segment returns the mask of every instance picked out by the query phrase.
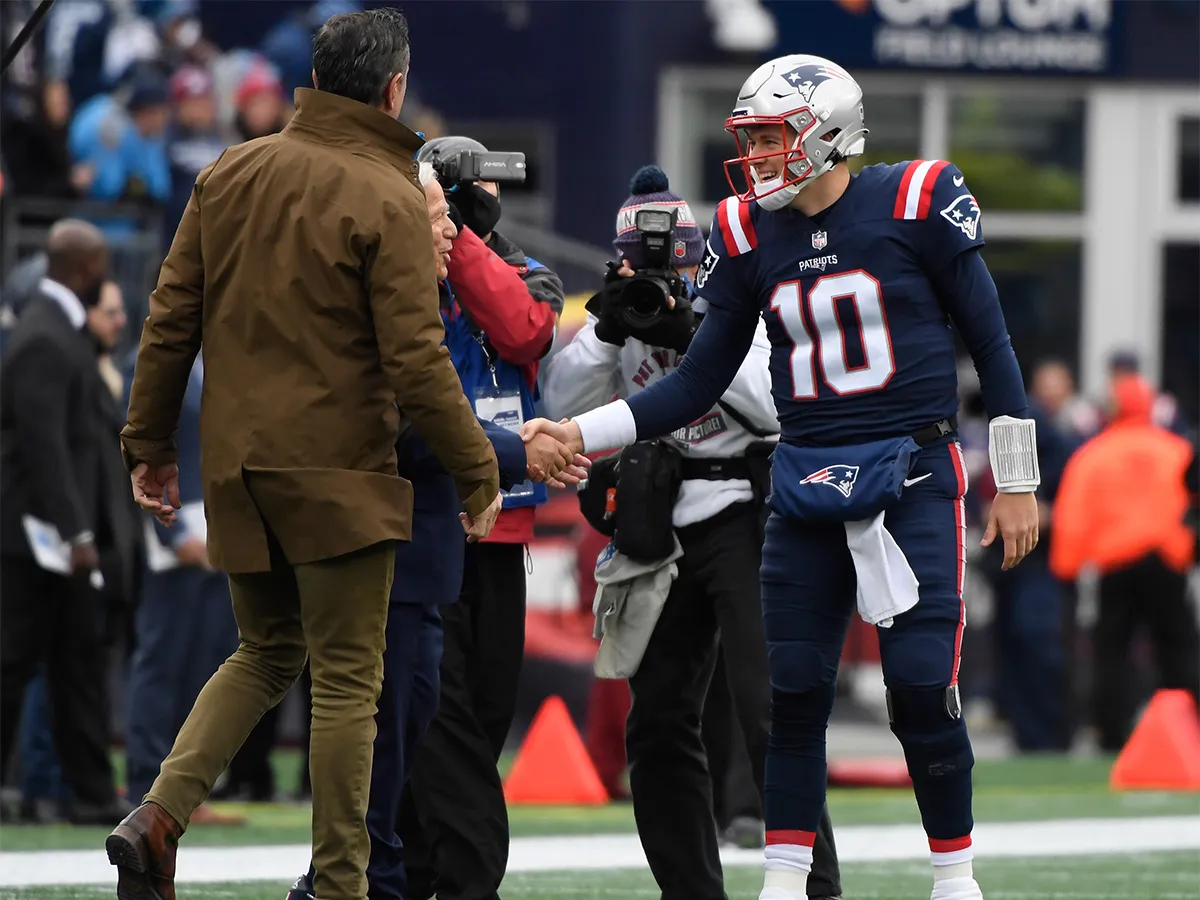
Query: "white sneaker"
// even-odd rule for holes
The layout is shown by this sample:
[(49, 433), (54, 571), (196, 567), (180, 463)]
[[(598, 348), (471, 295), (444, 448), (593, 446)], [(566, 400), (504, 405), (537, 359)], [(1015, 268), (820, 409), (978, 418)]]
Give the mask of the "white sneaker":
[(931, 900), (983, 900), (983, 895), (979, 886), (973, 877), (958, 877), (935, 882), (932, 891)]

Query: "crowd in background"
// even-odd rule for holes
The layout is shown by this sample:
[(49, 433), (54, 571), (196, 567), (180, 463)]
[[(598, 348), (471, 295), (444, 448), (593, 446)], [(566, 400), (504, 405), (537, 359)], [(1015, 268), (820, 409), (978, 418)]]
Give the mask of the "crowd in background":
[[(990, 697), (1021, 751), (1067, 751), (1082, 725), (1094, 725), (1101, 749), (1117, 750), (1128, 735), (1137, 705), (1158, 682), (1196, 690), (1195, 613), (1185, 596), (1196, 536), (1183, 522), (1194, 513), (1195, 455), (1184, 481), (1172, 482), (1178, 452), (1195, 447), (1195, 424), (1184, 421), (1170, 396), (1153, 392), (1132, 352), (1115, 349), (1110, 361), (1111, 381), (1102, 397), (1081, 397), (1069, 366), (1054, 360), (1025, 360), (1031, 406), (1038, 421), (1043, 543), (1018, 569), (1002, 573), (998, 551), (971, 557), (995, 596), (986, 665), (964, 668), (964, 693)], [(80, 0), (56, 5), (39, 35), (4, 77), (0, 129), (3, 163), (0, 202), (58, 201), (22, 211), (21, 225), (35, 235), (70, 213), (90, 220), (102, 229), (114, 261), (113, 276), (88, 318), (102, 376), (116, 399), (124, 395), (133, 362), (130, 354), (146, 305), (143, 267), (156, 272), (199, 172), (229, 145), (279, 131), (292, 115), (291, 90), (309, 83), (312, 33), (331, 15), (358, 6), (351, 0), (322, 0), (281, 20), (256, 47), (218, 48), (206, 39), (190, 0)], [(28, 692), (16, 774), (25, 795), (24, 818), (53, 820), (63, 788), (49, 731), (44, 682), (38, 679)], [(109, 602), (104, 640), (116, 659), (134, 655), (144, 595), (164, 570), (153, 562), (153, 530), (138, 529), (142, 569)], [(960, 374), (963, 403), (959, 426), (971, 480), (968, 515), (975, 524), (994, 493), (987, 458), (987, 428), (974, 372), (968, 363)], [(278, 727), (270, 716), (235, 761), (219, 795), (262, 800), (306, 785), (276, 785), (268, 762)], [(8, 331), (46, 272), (46, 256), (33, 240), (4, 276), (2, 334)], [(446, 130), (438, 116), (410, 92), (402, 120), (431, 139)], [(212, 634), (208, 654), (222, 659), (235, 639), (225, 602), (202, 633)], [(0, 6), (6, 45), (36, 6), (35, 0), (9, 0)], [(177, 553), (177, 563), (206, 571), (202, 545)], [(121, 248), (136, 247), (140, 266), (120, 267)], [(1143, 623), (1153, 652), (1148, 655), (1137, 627)], [(154, 253), (137, 240), (154, 234)]]

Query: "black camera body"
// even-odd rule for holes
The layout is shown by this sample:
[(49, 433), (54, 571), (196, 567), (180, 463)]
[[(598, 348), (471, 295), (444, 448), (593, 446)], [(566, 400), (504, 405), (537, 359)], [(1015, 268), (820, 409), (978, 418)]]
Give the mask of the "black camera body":
[(441, 184), (448, 186), (461, 183), (486, 182), (510, 182), (523, 183), (526, 178), (526, 167), (525, 154), (518, 152), (491, 152), (464, 150), (456, 154), (438, 159), (433, 165)]
[(613, 303), (626, 326), (633, 333), (654, 326), (668, 311), (667, 300), (673, 296), (677, 301), (686, 297), (685, 281), (672, 268), (675, 226), (678, 218), (678, 208), (666, 205), (647, 204), (635, 212), (635, 226), (640, 236), (642, 265), (631, 278), (623, 279), (613, 298)]

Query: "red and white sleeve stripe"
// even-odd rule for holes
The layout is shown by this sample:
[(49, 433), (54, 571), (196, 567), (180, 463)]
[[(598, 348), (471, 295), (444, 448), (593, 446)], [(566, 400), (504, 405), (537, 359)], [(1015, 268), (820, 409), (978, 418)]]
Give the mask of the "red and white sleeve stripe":
[(721, 202), (717, 210), (717, 220), (726, 252), (731, 257), (738, 256), (749, 252), (757, 246), (757, 240), (748, 205), (735, 196), (731, 196)]
[(949, 163), (942, 160), (917, 160), (910, 162), (903, 175), (897, 195), (894, 208), (894, 218), (908, 220), (925, 219), (929, 214), (934, 187), (941, 172)]

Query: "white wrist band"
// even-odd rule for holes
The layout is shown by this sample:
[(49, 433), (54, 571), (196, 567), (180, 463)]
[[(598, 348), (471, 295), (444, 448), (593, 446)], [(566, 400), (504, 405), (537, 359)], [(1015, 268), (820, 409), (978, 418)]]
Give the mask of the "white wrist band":
[(1010, 416), (1000, 416), (989, 422), (989, 457), (997, 491), (1001, 493), (1022, 493), (1034, 491), (1041, 484), (1037, 453), (1035, 420), (1029, 419), (1020, 419)]
[(573, 418), (580, 431), (584, 446), (584, 452), (589, 453), (622, 448), (636, 442), (637, 436), (636, 424), (631, 410), (624, 400), (617, 401), (587, 412)]

